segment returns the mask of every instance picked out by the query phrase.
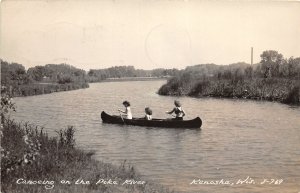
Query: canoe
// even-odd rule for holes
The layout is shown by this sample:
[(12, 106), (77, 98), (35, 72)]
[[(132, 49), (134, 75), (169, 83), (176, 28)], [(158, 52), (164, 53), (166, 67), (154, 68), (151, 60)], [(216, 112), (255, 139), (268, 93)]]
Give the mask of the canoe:
[(129, 119), (121, 118), (120, 115), (110, 115), (103, 111), (102, 110), (101, 117), (102, 121), (105, 123), (117, 124), (126, 125), (142, 126), (147, 127), (156, 127), (175, 128), (200, 128), (202, 124), (202, 120), (198, 117), (194, 119), (190, 120), (185, 120), (179, 121), (181, 120), (163, 119), (158, 119), (146, 120), (143, 118), (137, 118)]

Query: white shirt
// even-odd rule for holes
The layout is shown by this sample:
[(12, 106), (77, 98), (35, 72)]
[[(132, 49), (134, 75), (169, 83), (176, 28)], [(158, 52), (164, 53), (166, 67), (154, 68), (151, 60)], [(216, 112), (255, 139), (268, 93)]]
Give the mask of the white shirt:
[(152, 116), (147, 114), (146, 114), (145, 118), (148, 120), (152, 120)]
[(126, 107), (126, 114), (125, 118), (128, 119), (132, 119), (132, 115), (130, 107)]

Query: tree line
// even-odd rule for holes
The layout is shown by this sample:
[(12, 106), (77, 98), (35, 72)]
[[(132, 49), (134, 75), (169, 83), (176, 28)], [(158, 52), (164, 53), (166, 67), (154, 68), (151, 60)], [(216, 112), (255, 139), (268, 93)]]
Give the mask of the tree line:
[(118, 66), (102, 69), (92, 69), (87, 72), (86, 71), (67, 64), (47, 64), (43, 66), (38, 66), (32, 67), (27, 70), (25, 68), (22, 64), (15, 63), (11, 63), (1, 60), (1, 84), (9, 88), (11, 95), (16, 96), (24, 96), (56, 92), (84, 88), (88, 87), (88, 82), (99, 82), (111, 78), (138, 77), (163, 77), (174, 76), (178, 74), (180, 70), (174, 69), (161, 69), (148, 70), (136, 69), (132, 66)]
[(24, 96), (42, 94), (50, 93), (55, 92), (64, 91), (88, 87), (85, 71), (66, 64), (48, 64), (44, 66), (37, 66), (30, 68), (27, 71), (22, 64), (14, 63), (9, 63), (5, 61), (1, 60), (1, 85), (7, 87), (11, 96)]
[(252, 65), (242, 62), (226, 65), (207, 64), (203, 64), (192, 66), (188, 66), (185, 70), (181, 71), (180, 75), (187, 73), (194, 75), (198, 78), (212, 77), (214, 78), (221, 79), (258, 78), (279, 78), (300, 79), (300, 57), (296, 58), (291, 57), (289, 58), (283, 58), (283, 55), (273, 50), (265, 51), (260, 55), (261, 59), (260, 63)]
[(116, 66), (112, 67), (103, 69), (92, 69), (87, 72), (88, 76), (89, 82), (98, 82), (106, 79), (113, 78), (136, 77), (161, 77), (174, 76), (178, 74), (179, 70), (174, 68), (172, 69), (165, 69), (161, 68), (150, 70), (135, 69), (134, 66)]
[(85, 71), (66, 64), (48, 64), (44, 66), (37, 66), (30, 68), (27, 71), (22, 64), (14, 63), (9, 63), (5, 61), (1, 61), (1, 83), (7, 85), (12, 84), (16, 84), (20, 85), (23, 84), (27, 84), (37, 82), (42, 82), (57, 83), (61, 84), (75, 82), (85, 81), (86, 77)]
[(174, 69), (165, 69), (161, 68), (157, 69), (149, 70), (136, 69), (132, 66), (118, 66), (102, 69), (92, 69), (87, 72), (83, 70), (67, 64), (48, 64), (44, 66), (36, 66), (26, 70), (23, 65), (16, 63), (11, 63), (1, 60), (1, 84), (10, 88), (10, 93), (15, 96), (23, 96), (40, 94), (63, 91), (88, 87), (88, 82), (99, 82), (111, 78), (138, 77), (171, 77), (166, 84), (161, 87), (158, 93), (162, 95), (179, 95), (202, 96), (209, 96), (247, 98), (286, 101), (299, 101), (298, 93), (300, 85), (300, 57), (283, 58), (283, 55), (274, 50), (267, 50), (260, 55), (261, 61), (257, 64), (252, 65), (242, 62), (227, 65), (203, 64), (189, 66), (182, 70)]

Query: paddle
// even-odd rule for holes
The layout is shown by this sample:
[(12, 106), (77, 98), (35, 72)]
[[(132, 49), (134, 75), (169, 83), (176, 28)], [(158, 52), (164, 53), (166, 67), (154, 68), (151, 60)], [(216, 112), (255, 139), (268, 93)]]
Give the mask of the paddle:
[(167, 110), (165, 113), (170, 115), (171, 116), (175, 118), (177, 116), (172, 115), (174, 114), (169, 114), (169, 112)]
[(125, 122), (122, 116), (121, 111), (119, 108), (118, 112), (119, 110), (120, 116), (121, 118), (124, 124), (125, 124)]

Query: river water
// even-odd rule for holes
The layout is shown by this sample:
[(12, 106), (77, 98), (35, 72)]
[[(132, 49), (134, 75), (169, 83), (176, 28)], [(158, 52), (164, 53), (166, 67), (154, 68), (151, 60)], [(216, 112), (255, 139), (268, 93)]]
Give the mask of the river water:
[[(164, 111), (173, 109), (173, 102), (176, 97), (159, 96), (155, 93), (165, 81), (134, 81), (130, 82), (110, 82), (90, 84), (90, 88), (72, 91), (20, 98), (16, 98), (17, 112), (12, 116), (19, 121), (28, 121), (37, 125), (45, 127), (50, 135), (56, 130), (72, 125), (76, 127), (76, 142), (79, 147), (85, 150), (94, 150), (96, 159), (119, 164), (125, 160), (134, 166), (146, 179), (165, 185), (177, 191), (188, 192), (267, 192), (279, 193), (286, 192), (296, 193), (300, 192), (300, 108), (271, 102), (264, 102), (244, 100), (236, 100), (204, 98), (200, 99), (185, 97), (179, 98), (187, 114), (186, 119), (190, 119), (200, 116), (203, 121), (202, 130), (151, 128), (103, 124), (100, 118), (101, 110), (113, 114), (118, 114), (117, 109), (122, 108), (122, 100), (130, 100), (131, 106), (134, 117), (144, 117), (144, 108), (149, 105), (154, 113), (153, 117), (168, 118)], [(235, 185), (209, 185), (189, 184), (194, 180), (199, 179), (208, 181), (219, 180), (229, 181)], [(259, 184), (264, 180), (283, 179), (282, 183), (278, 185), (265, 183)], [(248, 184), (235, 184), (239, 179), (243, 180), (249, 176)], [(256, 184), (250, 183), (252, 178)]]

